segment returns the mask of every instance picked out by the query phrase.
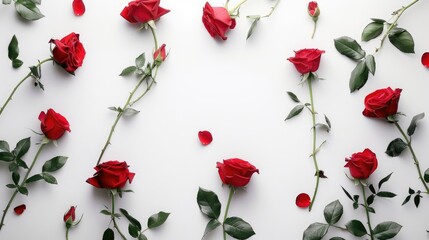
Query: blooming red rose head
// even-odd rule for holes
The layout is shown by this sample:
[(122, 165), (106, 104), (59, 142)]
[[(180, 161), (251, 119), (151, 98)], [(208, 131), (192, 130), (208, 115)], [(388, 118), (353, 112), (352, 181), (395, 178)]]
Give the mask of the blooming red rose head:
[(400, 96), (402, 89), (398, 89), (393, 90), (389, 87), (384, 89), (379, 89), (367, 95), (364, 100), (365, 108), (362, 112), (364, 116), (368, 117), (377, 118), (386, 118), (397, 113)]
[(121, 162), (115, 160), (109, 161), (98, 165), (94, 168), (96, 172), (93, 177), (87, 179), (86, 182), (98, 188), (115, 189), (119, 189), (124, 187), (128, 180), (130, 184), (134, 177), (135, 173), (129, 172), (128, 166), (126, 162)]
[(217, 166), (220, 177), (223, 183), (235, 187), (242, 187), (246, 186), (249, 182), (252, 176), (255, 172), (259, 173), (259, 170), (254, 166), (248, 162), (241, 159), (235, 158), (224, 160), (223, 159), (223, 163), (217, 162)]
[(154, 51), (153, 58), (156, 62), (161, 63), (165, 60), (167, 56), (165, 48), (166, 46), (166, 44), (162, 44), (155, 52)]
[(77, 209), (73, 206), (71, 206), (69, 210), (65, 213), (63, 219), (66, 224), (66, 225), (70, 225), (71, 227), (71, 225), (75, 220), (75, 209)]
[(378, 162), (375, 153), (373, 153), (370, 149), (366, 149), (362, 152), (354, 153), (350, 158), (346, 158), (346, 165), (343, 167), (348, 167), (350, 171), (351, 176), (356, 179), (367, 179), (376, 169), (378, 165)]
[(223, 7), (212, 7), (207, 1), (204, 7), (203, 12), (202, 21), (205, 27), (211, 36), (214, 37), (218, 36), (225, 40), (228, 38), (225, 35), (229, 29), (234, 29), (236, 23), (235, 19), (231, 18), (227, 9)]
[(152, 20), (154, 21), (159, 19), (162, 16), (171, 11), (160, 7), (160, 0), (135, 0), (128, 3), (128, 6), (125, 7), (120, 14), (122, 17), (131, 23), (146, 23)]
[(324, 50), (314, 49), (300, 49), (302, 50), (295, 51), (295, 56), (287, 59), (291, 62), (292, 62), (299, 73), (304, 74), (311, 72), (314, 72), (318, 70), (321, 58), (321, 55), (326, 52)]
[(55, 39), (51, 39), (49, 42), (54, 44), (55, 46), (52, 51), (53, 58), (55, 62), (65, 69), (65, 70), (73, 75), (77, 68), (81, 67), (86, 54), (86, 52), (82, 44), (79, 39), (79, 34), (72, 33), (71, 33), (60, 40)]
[(316, 18), (318, 17), (320, 13), (320, 8), (319, 10), (318, 3), (316, 1), (312, 1), (308, 3), (308, 13), (312, 18)]
[(66, 118), (52, 109), (48, 109), (46, 113), (43, 111), (40, 113), (38, 118), (41, 122), (41, 129), (43, 133), (48, 139), (52, 140), (56, 140), (63, 136), (63, 135), (66, 131), (70, 132), (70, 126)]

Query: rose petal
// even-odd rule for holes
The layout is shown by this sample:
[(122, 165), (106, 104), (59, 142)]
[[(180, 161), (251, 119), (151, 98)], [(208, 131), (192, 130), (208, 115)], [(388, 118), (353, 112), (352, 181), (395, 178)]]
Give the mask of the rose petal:
[(310, 204), (311, 203), (309, 195), (305, 193), (300, 193), (296, 198), (296, 205), (301, 208), (307, 208)]
[(213, 139), (212, 134), (208, 131), (199, 131), (198, 136), (200, 141), (202, 145), (207, 145), (211, 143)]
[(21, 215), (24, 211), (26, 209), (26, 205), (24, 204), (22, 204), (14, 208), (14, 212), (18, 215)]
[(72, 6), (73, 8), (74, 14), (77, 16), (82, 16), (85, 12), (86, 8), (85, 10), (85, 4), (84, 6), (83, 0), (73, 0)]
[(427, 68), (429, 68), (429, 52), (425, 52), (422, 56), (421, 61), (424, 67), (425, 66)]

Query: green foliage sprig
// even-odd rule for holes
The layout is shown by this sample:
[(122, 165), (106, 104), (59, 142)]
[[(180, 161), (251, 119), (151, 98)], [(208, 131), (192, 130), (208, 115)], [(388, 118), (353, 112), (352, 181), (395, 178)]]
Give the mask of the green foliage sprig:
[[(44, 16), (41, 12), (37, 5), (41, 5), (41, 0), (13, 0), (15, 8), (19, 15), (24, 19), (30, 21), (34, 21), (43, 18)], [(12, 3), (12, 0), (4, 0), (2, 2), (4, 5), (8, 5)]]

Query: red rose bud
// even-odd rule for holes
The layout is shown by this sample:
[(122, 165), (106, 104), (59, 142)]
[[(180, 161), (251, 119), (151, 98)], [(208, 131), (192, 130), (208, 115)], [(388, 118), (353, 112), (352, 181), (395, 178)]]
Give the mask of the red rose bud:
[(308, 194), (304, 193), (300, 193), (296, 198), (296, 206), (297, 206), (301, 208), (305, 208), (309, 207), (311, 203), (310, 196)]
[(421, 62), (423, 65), (424, 66), (427, 68), (429, 68), (429, 52), (425, 52), (422, 56), (421, 58)]
[(55, 62), (65, 69), (65, 70), (73, 75), (76, 69), (82, 66), (84, 58), (85, 58), (86, 52), (82, 44), (79, 40), (79, 34), (71, 33), (60, 40), (55, 39), (51, 39), (48, 43), (53, 43), (55, 46), (52, 51), (53, 58)]
[(202, 145), (207, 145), (211, 143), (213, 139), (212, 134), (208, 131), (199, 131), (198, 136), (200, 141)]
[(71, 206), (69, 210), (65, 213), (63, 219), (66, 225), (66, 228), (70, 228), (73, 224), (75, 220), (75, 209), (77, 209), (73, 206)]
[(318, 3), (314, 1), (312, 1), (308, 3), (308, 13), (313, 19), (317, 18), (320, 14), (320, 10), (318, 6)]
[(220, 177), (223, 183), (235, 187), (242, 187), (246, 186), (249, 182), (254, 172), (260, 173), (258, 169), (248, 162), (241, 159), (235, 158), (224, 160), (223, 159), (223, 163), (217, 162), (217, 166)]
[(128, 6), (125, 7), (120, 14), (126, 20), (131, 23), (146, 23), (152, 20), (154, 21), (159, 19), (160, 17), (171, 11), (159, 6), (161, 0), (136, 0), (128, 3)]
[(398, 89), (393, 90), (389, 87), (384, 89), (379, 89), (367, 95), (364, 100), (365, 108), (362, 112), (364, 116), (368, 117), (377, 118), (386, 118), (397, 113), (400, 96), (402, 89)]
[(86, 182), (98, 188), (114, 189), (123, 188), (128, 180), (130, 184), (136, 174), (129, 172), (127, 162), (122, 162), (116, 161), (109, 161), (98, 165), (94, 168), (96, 172), (92, 178), (87, 178)]
[(375, 153), (368, 149), (366, 149), (362, 152), (354, 153), (350, 158), (346, 158), (346, 165), (343, 167), (348, 167), (350, 171), (351, 176), (356, 179), (367, 179), (376, 169), (378, 165), (378, 162)]
[(57, 113), (52, 109), (48, 109), (47, 114), (43, 111), (40, 113), (38, 118), (41, 122), (41, 129), (43, 133), (48, 139), (52, 140), (56, 140), (63, 136), (64, 132), (66, 131), (70, 132), (70, 126), (66, 118), (61, 115), (62, 114)]
[(314, 72), (318, 70), (320, 64), (321, 56), (325, 51), (317, 49), (300, 49), (302, 50), (295, 51), (295, 56), (287, 59), (288, 60), (293, 63), (295, 67), (299, 73), (304, 74), (311, 72)]
[(20, 215), (26, 210), (26, 206), (25, 204), (21, 204), (21, 205), (15, 207), (14, 210), (15, 214)]
[(153, 55), (153, 59), (158, 63), (160, 64), (161, 63), (165, 60), (167, 56), (165, 48), (166, 46), (166, 44), (162, 44), (154, 53)]
[(203, 12), (202, 21), (205, 27), (211, 36), (214, 37), (218, 36), (225, 40), (228, 38), (225, 35), (229, 29), (234, 29), (236, 24), (235, 19), (231, 18), (227, 9), (223, 7), (212, 7), (207, 1), (204, 7)]

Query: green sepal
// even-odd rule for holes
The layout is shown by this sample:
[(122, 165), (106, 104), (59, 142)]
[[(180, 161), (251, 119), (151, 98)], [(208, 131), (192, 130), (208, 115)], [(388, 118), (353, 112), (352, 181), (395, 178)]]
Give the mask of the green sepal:
[(221, 204), (219, 200), (217, 194), (212, 191), (204, 189), (200, 187), (198, 191), (197, 198), (197, 202), (201, 212), (210, 218), (215, 219), (219, 217), (221, 209)]
[(346, 225), (346, 229), (353, 235), (359, 237), (361, 237), (367, 234), (367, 231), (362, 223), (358, 220), (350, 220)]
[(114, 240), (114, 233), (112, 229), (108, 228), (104, 231), (103, 235), (102, 240)]
[(57, 184), (57, 181), (55, 177), (50, 174), (46, 172), (43, 172), (42, 175), (43, 180), (46, 180), (44, 181), (50, 184)]
[(375, 22), (371, 22), (365, 27), (362, 33), (361, 38), (362, 41), (368, 41), (377, 37), (383, 32), (384, 24), (385, 23)]
[(401, 138), (397, 138), (390, 142), (385, 152), (385, 153), (391, 157), (395, 157), (400, 155), (401, 154), (403, 150), (405, 150), (408, 146)]
[(389, 40), (396, 48), (402, 52), (407, 53), (415, 53), (414, 48), (414, 41), (412, 36), (407, 30), (400, 28), (394, 28), (389, 34), (388, 36)]
[(343, 213), (343, 207), (339, 200), (335, 200), (327, 205), (324, 209), (324, 215), (325, 219), (328, 224), (332, 225), (338, 222), (341, 217)]
[(229, 217), (223, 222), (223, 226), (226, 233), (232, 237), (240, 240), (247, 239), (254, 235), (255, 233), (252, 228), (251, 225), (242, 219), (238, 217)]
[(169, 217), (170, 213), (166, 213), (166, 212), (161, 211), (156, 214), (153, 215), (148, 219), (147, 226), (150, 230), (151, 229), (161, 226), (167, 219)]
[(369, 70), (367, 66), (365, 61), (360, 61), (356, 66), (351, 73), (350, 79), (349, 82), (349, 86), (350, 92), (353, 92), (362, 88), (366, 83), (368, 79), (369, 74)]
[(345, 36), (338, 38), (334, 39), (334, 45), (338, 52), (353, 60), (357, 61), (365, 57), (366, 53), (365, 52), (357, 42), (353, 39), (347, 36)]
[(398, 234), (402, 227), (400, 224), (391, 221), (387, 221), (379, 224), (373, 229), (373, 237), (380, 240), (390, 239), (394, 237)]
[(16, 10), (19, 14), (19, 15), (25, 19), (30, 21), (34, 21), (44, 17), (44, 16), (40, 11), (34, 2), (33, 2), (29, 0), (16, 0), (15, 2), (15, 6)]
[(417, 126), (417, 121), (418, 121), (424, 118), (425, 117), (425, 113), (421, 113), (419, 114), (414, 116), (411, 121), (409, 127), (407, 129), (407, 134), (410, 136), (412, 136), (414, 133)]
[(285, 121), (294, 117), (301, 113), (304, 107), (304, 105), (300, 104), (298, 105), (297, 105), (290, 111), (288, 115), (285, 119)]
[(303, 236), (303, 240), (321, 240), (327, 233), (329, 228), (329, 224), (319, 223), (315, 222), (317, 223), (313, 223), (304, 231)]
[(218, 227), (222, 225), (217, 219), (211, 219), (207, 224), (202, 238), (204, 238), (208, 233), (212, 231)]

